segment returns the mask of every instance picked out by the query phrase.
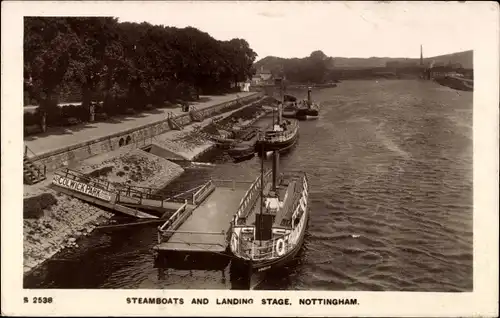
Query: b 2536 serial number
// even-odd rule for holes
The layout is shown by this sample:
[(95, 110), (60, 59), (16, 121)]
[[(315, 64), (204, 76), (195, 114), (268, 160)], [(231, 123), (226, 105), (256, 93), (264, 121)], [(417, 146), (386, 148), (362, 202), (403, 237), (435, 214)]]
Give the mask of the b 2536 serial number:
[[(36, 304), (48, 304), (53, 303), (53, 298), (51, 297), (32, 297), (31, 299), (31, 303)], [(30, 298), (28, 297), (24, 297), (24, 303), (30, 303)]]

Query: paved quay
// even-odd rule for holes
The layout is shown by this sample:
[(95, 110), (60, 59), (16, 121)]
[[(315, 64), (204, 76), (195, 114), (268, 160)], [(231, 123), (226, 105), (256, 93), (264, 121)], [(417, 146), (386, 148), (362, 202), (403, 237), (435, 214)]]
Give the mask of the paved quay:
[[(164, 121), (170, 112), (175, 116), (185, 114), (179, 106), (175, 108), (160, 108), (142, 113), (133, 115), (117, 116), (102, 122), (85, 123), (69, 127), (51, 127), (44, 133), (25, 137), (24, 142), (35, 155), (40, 155), (77, 144), (90, 141), (131, 129), (135, 129), (155, 122)], [(219, 104), (254, 94), (254, 92), (241, 92), (219, 96), (200, 96), (200, 99), (208, 99), (208, 101), (198, 102), (190, 104), (200, 110)]]

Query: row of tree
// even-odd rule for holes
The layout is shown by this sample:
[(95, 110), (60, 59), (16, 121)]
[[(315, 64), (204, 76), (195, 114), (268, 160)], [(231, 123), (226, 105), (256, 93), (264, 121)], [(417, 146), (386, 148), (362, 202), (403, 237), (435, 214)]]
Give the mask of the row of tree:
[(328, 76), (330, 68), (333, 66), (333, 59), (327, 56), (321, 51), (318, 50), (311, 53), (308, 57), (302, 58), (292, 58), (288, 59), (269, 56), (259, 61), (255, 64), (255, 68), (258, 69), (263, 68), (269, 71), (275, 76), (281, 77), (285, 76), (288, 82), (297, 83), (323, 83), (329, 80)]
[(102, 100), (107, 113), (113, 113), (121, 109), (133, 107), (143, 107), (149, 104), (160, 105), (167, 101), (185, 99), (202, 94), (224, 93), (230, 90), (236, 82), (243, 81), (253, 74), (253, 63), (257, 55), (244, 39), (233, 39), (229, 41), (220, 41), (193, 27), (179, 28), (154, 25), (147, 23), (119, 23), (117, 19), (108, 17), (26, 17), (24, 21), (24, 89), (30, 100), (39, 104), (40, 123), (43, 131), (55, 111), (59, 95), (65, 88), (76, 85), (81, 89), (82, 105), (87, 111), (89, 121), (93, 121), (94, 108), (92, 100), (98, 99)]

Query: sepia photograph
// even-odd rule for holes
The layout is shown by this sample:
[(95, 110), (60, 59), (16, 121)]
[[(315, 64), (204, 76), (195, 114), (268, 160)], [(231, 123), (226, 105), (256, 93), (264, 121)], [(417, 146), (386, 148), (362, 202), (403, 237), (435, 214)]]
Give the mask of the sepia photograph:
[[(467, 21), (470, 10), (458, 3), (301, 2), (260, 4), (256, 2), (126, 2), (91, 5), (87, 11), (53, 9), (43, 13), (44, 3), (38, 3), (40, 14), (21, 13), (22, 32), (18, 54), (23, 73), (9, 82), (23, 93), (16, 105), (22, 132), (22, 195), (22, 210), (14, 214), (21, 218), (18, 238), (22, 241), (22, 289), (32, 291), (24, 302), (54, 303), (51, 291), (104, 290), (187, 290), (210, 291), (199, 297), (150, 296), (142, 298), (125, 293), (123, 304), (214, 305), (291, 305), (286, 297), (254, 299), (248, 294), (231, 294), (237, 291), (416, 292), (463, 295), (477, 291), (475, 254), (476, 218), (475, 147), (478, 141), (474, 123), (477, 104), (476, 37)], [(354, 307), (361, 302), (356, 292), (343, 295), (295, 298), (293, 304)], [(498, 143), (498, 94), (496, 104), (486, 106), (495, 117), (493, 146)], [(2, 135), (9, 130), (2, 103)], [(498, 204), (496, 214), (494, 234), (498, 236)], [(2, 190), (6, 175), (2, 163)]]

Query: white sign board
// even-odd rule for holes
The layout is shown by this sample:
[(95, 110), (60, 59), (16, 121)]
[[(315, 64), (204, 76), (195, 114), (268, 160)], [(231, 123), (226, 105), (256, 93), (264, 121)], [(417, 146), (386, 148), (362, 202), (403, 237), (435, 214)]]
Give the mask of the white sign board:
[(55, 185), (67, 188), (91, 196), (107, 201), (111, 201), (111, 196), (110, 192), (91, 186), (87, 184), (63, 177), (59, 175), (54, 175), (53, 181), (52, 181)]

